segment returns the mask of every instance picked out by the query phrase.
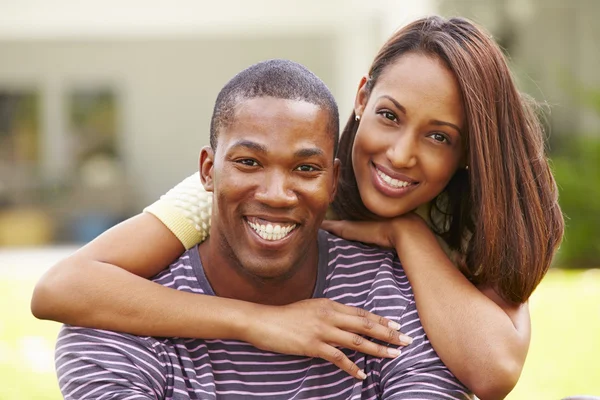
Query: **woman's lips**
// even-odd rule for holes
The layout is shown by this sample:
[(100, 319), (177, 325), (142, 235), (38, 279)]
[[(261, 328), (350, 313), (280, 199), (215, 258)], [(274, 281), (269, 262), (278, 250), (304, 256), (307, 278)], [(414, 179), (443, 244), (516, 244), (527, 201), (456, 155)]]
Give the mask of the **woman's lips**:
[(395, 197), (400, 197), (414, 190), (420, 183), (402, 174), (390, 174), (385, 172), (374, 164), (372, 164), (372, 178), (376, 189), (386, 196)]

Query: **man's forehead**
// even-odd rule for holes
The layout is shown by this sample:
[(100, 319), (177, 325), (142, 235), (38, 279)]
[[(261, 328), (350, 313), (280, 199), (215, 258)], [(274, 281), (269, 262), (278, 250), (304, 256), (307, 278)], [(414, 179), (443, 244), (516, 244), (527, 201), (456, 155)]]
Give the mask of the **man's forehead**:
[(327, 120), (328, 118), (327, 112), (324, 107), (301, 99), (287, 99), (268, 96), (260, 96), (262, 97), (246, 98), (239, 99), (234, 105), (233, 122), (261, 122), (265, 123), (274, 122), (283, 118), (291, 114), (316, 122), (320, 119)]
[(229, 153), (238, 150), (246, 150), (266, 155), (274, 153), (285, 153), (294, 157), (297, 158), (323, 157), (328, 156), (327, 151), (321, 147), (319, 143), (312, 143), (309, 141), (287, 141), (283, 143), (284, 150), (271, 140), (266, 140), (238, 139), (227, 144), (226, 152)]
[[(302, 100), (294, 100), (271, 97), (258, 97), (243, 100), (236, 106), (236, 110), (228, 124), (219, 129), (219, 143), (228, 149), (242, 147), (257, 151), (273, 149), (299, 151), (303, 148), (319, 148), (323, 153), (334, 147), (333, 136), (330, 131), (330, 116), (328, 110), (318, 105)], [(305, 150), (302, 154), (307, 154)]]

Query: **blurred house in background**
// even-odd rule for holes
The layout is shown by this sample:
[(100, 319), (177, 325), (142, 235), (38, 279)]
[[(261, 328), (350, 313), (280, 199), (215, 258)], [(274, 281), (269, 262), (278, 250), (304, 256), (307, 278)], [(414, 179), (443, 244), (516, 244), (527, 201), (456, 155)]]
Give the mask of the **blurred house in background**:
[(578, 136), (582, 133), (600, 134), (599, 114), (581, 104), (589, 88), (600, 88), (598, 43), (600, 27), (593, 19), (600, 14), (600, 2), (587, 0), (436, 0), (422, 1), (396, 0), (307, 0), (299, 1), (251, 0), (198, 1), (194, 0), (119, 1), (23, 0), (0, 0), (0, 225), (0, 246), (88, 241), (114, 223), (136, 213), (182, 179), (196, 171), (199, 149), (208, 143), (208, 127), (213, 103), (220, 88), (237, 72), (255, 62), (270, 58), (288, 58), (306, 65), (328, 84), (339, 103), (343, 123), (351, 109), (357, 85), (378, 48), (394, 30), (419, 16), (433, 13), (468, 16), (486, 27), (510, 54), (521, 88), (552, 107), (547, 120), (553, 138)]
[(439, 0), (437, 10), (444, 15), (460, 15), (474, 20), (489, 30), (509, 55), (512, 62), (513, 71), (518, 79), (521, 89), (527, 92), (539, 101), (546, 102), (551, 109), (548, 119), (552, 134), (593, 133), (600, 136), (600, 115), (588, 107), (582, 107), (581, 89), (600, 89), (600, 48), (598, 42), (600, 38), (600, 25), (597, 20), (600, 15), (600, 1), (589, 0)]
[(301, 1), (296, 8), (279, 1), (99, 1), (75, 2), (62, 0), (50, 2), (34, 1), (0, 3), (0, 118), (0, 246), (43, 244), (49, 242), (86, 242), (116, 222), (140, 211), (178, 181), (196, 171), (199, 149), (208, 143), (208, 131), (211, 112), (218, 91), (235, 73), (256, 62), (270, 58), (289, 58), (306, 65), (328, 84), (339, 101), (343, 119), (350, 111), (357, 84), (381, 42), (399, 25), (432, 10), (428, 4), (408, 1)]

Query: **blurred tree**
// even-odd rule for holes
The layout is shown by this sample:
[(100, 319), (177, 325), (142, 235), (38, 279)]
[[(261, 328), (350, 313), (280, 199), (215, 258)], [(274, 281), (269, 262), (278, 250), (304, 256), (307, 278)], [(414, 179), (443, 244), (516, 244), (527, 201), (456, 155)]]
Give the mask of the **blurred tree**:
[[(553, 164), (554, 172), (559, 188), (561, 206), (566, 219), (566, 228), (565, 239), (560, 249), (557, 266), (568, 268), (583, 268), (600, 267), (600, 127), (597, 132), (590, 132), (582, 134), (560, 135), (553, 145)], [(600, 116), (600, 91), (587, 91), (579, 91), (579, 98)]]

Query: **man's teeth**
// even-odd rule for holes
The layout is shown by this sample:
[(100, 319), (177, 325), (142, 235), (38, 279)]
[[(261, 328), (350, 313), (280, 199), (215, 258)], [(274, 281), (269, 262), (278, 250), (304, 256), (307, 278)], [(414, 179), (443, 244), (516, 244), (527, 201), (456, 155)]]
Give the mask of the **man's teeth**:
[(377, 174), (388, 184), (393, 187), (397, 188), (406, 187), (412, 184), (410, 182), (402, 181), (392, 178), (378, 169), (376, 169)]
[(248, 221), (248, 223), (252, 229), (256, 231), (260, 237), (264, 239), (273, 241), (280, 240), (286, 237), (296, 226), (296, 224), (285, 226), (280, 225), (276, 224), (275, 225), (271, 224), (263, 225), (258, 224)]

